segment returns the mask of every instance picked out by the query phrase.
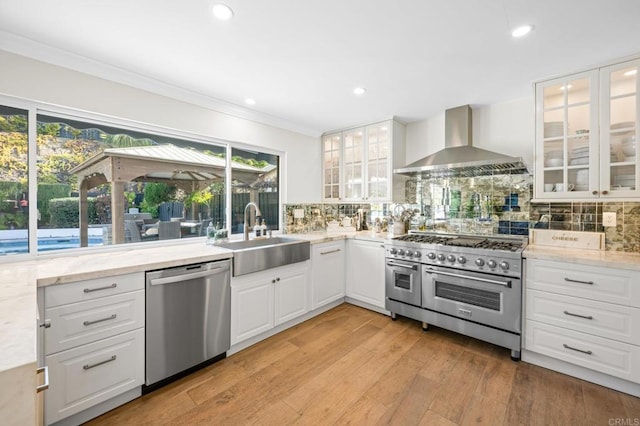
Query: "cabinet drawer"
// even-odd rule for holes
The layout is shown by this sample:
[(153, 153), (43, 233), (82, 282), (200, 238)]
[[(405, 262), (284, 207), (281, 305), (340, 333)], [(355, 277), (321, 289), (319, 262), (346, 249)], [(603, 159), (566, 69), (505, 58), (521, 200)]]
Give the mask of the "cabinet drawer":
[(623, 342), (640, 345), (640, 309), (579, 298), (550, 293), (529, 289), (526, 293), (526, 313), (527, 319), (534, 320)]
[(129, 274), (119, 275), (75, 282), (67, 284), (49, 286), (45, 287), (45, 307), (51, 307), (71, 303), (89, 300), (137, 290), (143, 290), (145, 285), (145, 277), (144, 272)]
[(562, 262), (528, 259), (526, 263), (526, 284), (528, 288), (613, 303), (640, 308), (640, 272), (628, 270), (622, 270)]
[(143, 289), (137, 291), (81, 302), (63, 305), (45, 309), (45, 318), (50, 321), (51, 326), (45, 330), (45, 354), (51, 354), (78, 346), (121, 333), (144, 327), (145, 317), (145, 293)]
[(143, 384), (144, 380), (144, 330), (140, 329), (45, 357), (49, 369), (50, 386), (45, 397), (45, 422), (49, 424), (79, 412)]
[(640, 383), (640, 347), (575, 331), (553, 326), (535, 321), (527, 320), (525, 328), (525, 348), (529, 350), (607, 374), (625, 379), (635, 383)]

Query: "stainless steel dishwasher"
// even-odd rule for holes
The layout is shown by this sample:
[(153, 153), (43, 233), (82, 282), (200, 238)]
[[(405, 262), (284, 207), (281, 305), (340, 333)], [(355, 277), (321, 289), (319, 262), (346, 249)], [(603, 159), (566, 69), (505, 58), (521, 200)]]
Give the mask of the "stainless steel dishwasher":
[(146, 277), (146, 344), (145, 385), (142, 393), (147, 393), (203, 366), (223, 358), (230, 347), (230, 307), (231, 299), (230, 276), (230, 260), (212, 262), (147, 272)]

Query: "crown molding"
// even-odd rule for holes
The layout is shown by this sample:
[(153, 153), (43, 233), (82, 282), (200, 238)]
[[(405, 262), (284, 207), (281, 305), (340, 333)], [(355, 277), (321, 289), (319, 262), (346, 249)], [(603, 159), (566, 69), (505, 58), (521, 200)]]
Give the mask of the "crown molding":
[(80, 72), (114, 82), (192, 104), (229, 115), (313, 137), (320, 137), (322, 131), (297, 124), (289, 120), (246, 108), (238, 105), (189, 90), (137, 73), (42, 43), (4, 31), (0, 30), (0, 49), (36, 60)]

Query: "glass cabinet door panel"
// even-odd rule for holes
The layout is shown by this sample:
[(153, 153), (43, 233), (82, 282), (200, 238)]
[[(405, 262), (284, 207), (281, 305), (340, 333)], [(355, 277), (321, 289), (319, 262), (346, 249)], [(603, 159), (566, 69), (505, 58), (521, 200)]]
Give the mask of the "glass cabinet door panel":
[(613, 97), (624, 95), (633, 94), (637, 93), (637, 80), (638, 66), (633, 66), (611, 72), (611, 91), (610, 95)]
[(576, 106), (572, 106), (568, 107), (567, 112), (567, 134), (581, 134), (588, 133), (590, 128), (590, 106), (587, 104)]
[(341, 134), (332, 134), (323, 137), (323, 193), (324, 199), (338, 199), (339, 195), (340, 177), (340, 164)]
[(590, 102), (591, 91), (590, 82), (588, 78), (583, 78), (570, 81), (560, 90), (567, 91), (567, 104), (571, 105)]
[(565, 134), (564, 123), (564, 115), (565, 109), (563, 108), (544, 112), (544, 139), (557, 138), (561, 138)]
[(543, 107), (545, 110), (550, 108), (559, 107), (564, 105), (564, 92), (562, 88), (565, 84), (563, 82), (558, 84), (552, 85), (544, 88), (543, 93)]
[(621, 131), (633, 129), (635, 124), (636, 110), (636, 96), (623, 96), (625, 97), (612, 98), (610, 106), (610, 119), (611, 131), (616, 130)]

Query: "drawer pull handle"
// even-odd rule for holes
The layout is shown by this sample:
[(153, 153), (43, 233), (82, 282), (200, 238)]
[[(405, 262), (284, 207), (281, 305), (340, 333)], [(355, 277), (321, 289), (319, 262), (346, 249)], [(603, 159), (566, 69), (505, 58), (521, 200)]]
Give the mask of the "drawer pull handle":
[(566, 315), (577, 317), (590, 320), (593, 320), (593, 316), (588, 316), (572, 313), (568, 311), (565, 310), (564, 313)]
[(116, 360), (116, 355), (114, 355), (109, 358), (109, 359), (90, 365), (88, 364), (83, 366), (84, 371), (85, 370), (88, 370), (101, 365), (111, 362)]
[(592, 351), (588, 350), (583, 350), (575, 348), (572, 347), (566, 344), (563, 344), (563, 347), (567, 349), (568, 349), (582, 353), (589, 355), (592, 355), (593, 353)]
[(583, 284), (592, 285), (595, 283), (592, 281), (587, 281), (577, 280), (565, 277), (564, 280), (568, 282), (580, 283)]
[(339, 252), (342, 250), (340, 249), (336, 249), (334, 250), (329, 251), (325, 252), (322, 252), (319, 254), (324, 255), (325, 255), (333, 253)]
[(88, 293), (97, 291), (104, 290), (112, 289), (117, 287), (117, 285), (116, 283), (110, 284), (112, 285), (102, 287), (94, 288), (93, 289), (87, 288), (83, 289), (84, 293)]
[(44, 367), (37, 368), (37, 374), (41, 373), (42, 371), (44, 374), (44, 382), (43, 384), (36, 387), (36, 393), (39, 393), (49, 388), (49, 381), (48, 366), (44, 366)]
[(91, 321), (85, 321), (82, 323), (86, 326), (92, 325), (98, 323), (110, 320), (116, 319), (117, 315), (115, 314), (113, 314), (109, 317)]

